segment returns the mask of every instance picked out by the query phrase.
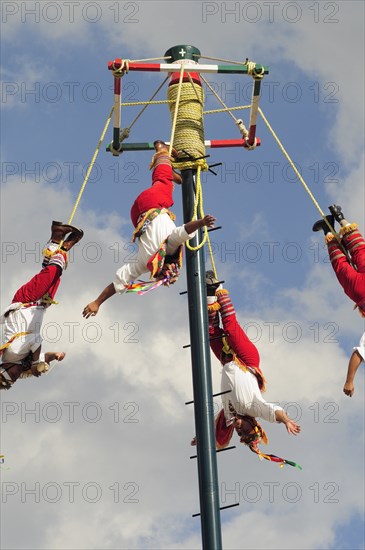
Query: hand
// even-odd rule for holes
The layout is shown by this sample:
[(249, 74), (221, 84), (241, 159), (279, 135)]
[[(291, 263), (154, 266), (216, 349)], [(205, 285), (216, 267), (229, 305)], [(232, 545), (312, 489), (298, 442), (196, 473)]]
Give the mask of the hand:
[(344, 386), (343, 391), (347, 396), (352, 397), (354, 393), (355, 387), (354, 389), (354, 384), (350, 382), (346, 382)]
[(197, 437), (193, 437), (193, 439), (191, 441), (191, 446), (196, 446), (197, 443), (196, 438)]
[(46, 352), (45, 355), (45, 362), (48, 363), (55, 360), (60, 361), (62, 361), (64, 358), (66, 354), (65, 352)]
[(94, 301), (90, 303), (84, 308), (82, 315), (87, 319), (91, 316), (95, 316), (97, 313), (99, 309), (99, 306), (96, 301)]
[(217, 219), (210, 215), (207, 215), (203, 218), (204, 226), (210, 227), (210, 228), (214, 227), (214, 223), (216, 220)]
[(288, 433), (293, 435), (297, 435), (301, 430), (300, 426), (298, 424), (291, 420), (289, 420), (289, 421), (285, 423), (286, 428)]

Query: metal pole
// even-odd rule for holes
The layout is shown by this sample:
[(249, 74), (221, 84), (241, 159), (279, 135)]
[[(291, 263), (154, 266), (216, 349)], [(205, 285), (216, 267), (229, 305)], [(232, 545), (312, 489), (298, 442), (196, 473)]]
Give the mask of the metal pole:
[[(186, 248), (186, 260), (190, 334), (195, 418), (197, 445), (197, 454), (203, 550), (222, 550), (218, 481), (213, 406), (209, 340), (205, 275), (204, 246), (195, 252)], [(195, 194), (195, 183), (192, 169), (182, 170), (182, 192), (184, 219), (185, 224), (192, 219)], [(199, 235), (192, 242), (193, 247), (197, 245)]]

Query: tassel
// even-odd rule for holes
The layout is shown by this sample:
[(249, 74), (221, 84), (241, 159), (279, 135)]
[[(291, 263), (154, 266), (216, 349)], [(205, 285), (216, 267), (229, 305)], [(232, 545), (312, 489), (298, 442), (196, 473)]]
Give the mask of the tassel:
[(142, 295), (152, 290), (154, 290), (163, 284), (165, 284), (169, 280), (166, 278), (160, 280), (156, 282), (155, 281), (149, 282), (142, 281), (135, 283), (131, 283), (128, 285), (126, 285), (126, 292), (137, 292), (138, 295)]
[(298, 464), (292, 461), (281, 458), (271, 454), (269, 455), (260, 452), (256, 446), (254, 445), (250, 445), (249, 447), (252, 452), (256, 453), (259, 457), (259, 458), (264, 459), (275, 462), (280, 463), (280, 467), (284, 467), (285, 464), (288, 464), (299, 469), (300, 470), (302, 470), (302, 467)]
[(340, 232), (341, 235), (345, 235), (354, 231), (358, 228), (358, 224), (357, 223), (353, 223), (353, 224), (348, 225), (344, 227), (341, 227)]

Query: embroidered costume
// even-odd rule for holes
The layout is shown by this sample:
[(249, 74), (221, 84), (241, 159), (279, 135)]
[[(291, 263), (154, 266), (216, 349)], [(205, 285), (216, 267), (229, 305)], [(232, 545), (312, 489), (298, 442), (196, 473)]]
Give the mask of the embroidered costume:
[(127, 263), (117, 270), (114, 285), (116, 292), (121, 294), (126, 291), (130, 282), (135, 280), (143, 274), (150, 272), (150, 278), (163, 279), (167, 286), (175, 282), (182, 264), (182, 246), (185, 241), (193, 237), (195, 233), (188, 234), (183, 226), (177, 227), (174, 222), (175, 216), (169, 209), (174, 204), (173, 197), (174, 181), (181, 183), (181, 177), (172, 170), (171, 158), (167, 155), (168, 147), (164, 146), (155, 153), (151, 165), (153, 169), (151, 186), (139, 194), (131, 208), (131, 219), (135, 229), (132, 240), (133, 242), (137, 239), (138, 246), (137, 255), (132, 262)]
[(240, 437), (240, 441), (261, 457), (273, 461), (278, 462), (282, 465), (286, 463), (301, 468), (295, 463), (273, 455), (268, 455), (260, 452), (257, 445), (261, 442), (267, 444), (268, 440), (266, 433), (258, 423), (256, 417), (272, 422), (284, 422), (293, 424), (290, 433), (299, 433), (300, 427), (291, 421), (280, 406), (266, 401), (261, 394), (265, 391), (265, 380), (261, 370), (259, 352), (237, 321), (235, 310), (227, 290), (217, 287), (213, 272), (207, 272), (208, 312), (210, 345), (212, 350), (221, 363), (222, 367), (221, 388), (222, 408), (215, 420), (215, 432), (217, 449), (227, 448), (235, 429)]
[[(0, 389), (8, 389), (19, 378), (23, 378), (32, 375), (37, 376), (49, 369), (44, 360), (44, 354), (40, 354), (39, 358), (33, 362), (33, 354), (41, 349), (42, 339), (40, 332), (45, 311), (54, 302), (54, 298), (60, 283), (60, 278), (67, 264), (67, 251), (82, 238), (84, 232), (72, 226), (65, 225), (60, 222), (53, 222), (51, 238), (43, 252), (42, 270), (29, 281), (17, 290), (11, 303), (0, 317), (0, 321), (4, 326), (4, 338), (5, 342), (0, 348)], [(64, 247), (60, 249), (60, 243), (67, 234), (70, 234), (64, 242)]]

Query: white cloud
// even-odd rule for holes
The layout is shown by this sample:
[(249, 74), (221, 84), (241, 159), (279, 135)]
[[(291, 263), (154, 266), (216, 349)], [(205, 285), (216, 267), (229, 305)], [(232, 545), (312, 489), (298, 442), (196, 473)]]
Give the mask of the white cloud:
[[(38, 548), (198, 548), (201, 544), (199, 520), (190, 517), (199, 507), (196, 461), (189, 443), (194, 431), (193, 407), (183, 404), (192, 398), (190, 352), (181, 348), (189, 342), (187, 299), (177, 293), (185, 287), (184, 278), (172, 289), (160, 289), (140, 298), (135, 295), (115, 296), (102, 306), (98, 316), (86, 322), (80, 314), (85, 304), (96, 296), (112, 279), (118, 264), (109, 243), (127, 244), (131, 235), (126, 207), (111, 200), (112, 215), (81, 203), (74, 221), (86, 231), (63, 277), (58, 296), (60, 304), (49, 309), (44, 324), (50, 328), (43, 347), (64, 349), (68, 356), (46, 377), (18, 382), (10, 392), (1, 394), (3, 421), (1, 450), (10, 469), (2, 471), (2, 484), (8, 498), (2, 504), (2, 539), (6, 548), (19, 548), (31, 544)], [(341, 393), (351, 348), (345, 348), (344, 341), (356, 343), (364, 325), (343, 293), (322, 253), (319, 262), (305, 265), (305, 282), (285, 284), (260, 272), (261, 267), (224, 262), (218, 269), (236, 302), (240, 321), (259, 331), (257, 343), (268, 384), (267, 398), (287, 406), (291, 415), (297, 414), (303, 432), (296, 438), (287, 435), (283, 426), (266, 426), (270, 441), (267, 451), (301, 463), (303, 471), (261, 462), (243, 446), (219, 455), (218, 464), (222, 505), (240, 500), (240, 508), (222, 512), (224, 548), (246, 547), (256, 548), (334, 548), (337, 527), (363, 511), (364, 464), (363, 459), (364, 378), (362, 369), (357, 375), (355, 396), (350, 400)], [(339, 183), (325, 183), (331, 201), (342, 204), (348, 218), (364, 222), (362, 75), (362, 56), (361, 3), (341, 3), (313, 4), (322, 23), (315, 23), (307, 3), (300, 3), (304, 16), (297, 24), (285, 22), (281, 5), (273, 25), (266, 19), (252, 24), (233, 14), (222, 20), (223, 3), (211, 3), (220, 10), (202, 23), (202, 5), (191, 2), (185, 10), (180, 2), (137, 2), (117, 15), (124, 20), (117, 22), (110, 3), (102, 2), (102, 19), (94, 24), (79, 17), (71, 24), (65, 16), (56, 24), (22, 22), (20, 14), (8, 17), (7, 30), (9, 41), (31, 36), (39, 44), (57, 42), (59, 59), (70, 60), (70, 52), (77, 46), (89, 64), (88, 48), (100, 39), (100, 48), (115, 56), (132, 51), (134, 58), (157, 56), (173, 44), (190, 42), (209, 55), (234, 59), (248, 56), (273, 66), (270, 78), (284, 82), (292, 80), (287, 64), (311, 82), (318, 80), (322, 94), (332, 89), (322, 87), (331, 81), (337, 83), (339, 103), (320, 105), (327, 117), (328, 142), (345, 168), (345, 179)], [(26, 186), (13, 177), (2, 189), (2, 213), (3, 269), (0, 299), (3, 308), (17, 288), (39, 268), (39, 252), (49, 233), (50, 220), (62, 218), (71, 211), (75, 193), (65, 182), (55, 186), (27, 181)], [(265, 220), (260, 211), (245, 213), (253, 221), (237, 234), (245, 220), (225, 224), (228, 238), (243, 241), (258, 233), (268, 239), (282, 219)], [(31, 83), (54, 74), (46, 58), (29, 52), (21, 78)], [(212, 357), (213, 390), (219, 392), (219, 365)], [(339, 6), (338, 23), (323, 23), (324, 16), (331, 17), (330, 5)], [(3, 67), (5, 78), (16, 80), (16, 71)], [(100, 501), (91, 502), (100, 487)], [(70, 502), (71, 483), (74, 487), (74, 502)], [(101, 253), (100, 261), (93, 261), (93, 253)], [(47, 18), (57, 17), (50, 6)], [(59, 501), (51, 502), (60, 489)], [(295, 490), (302, 492), (295, 503)], [(86, 15), (92, 18), (92, 6)]]

